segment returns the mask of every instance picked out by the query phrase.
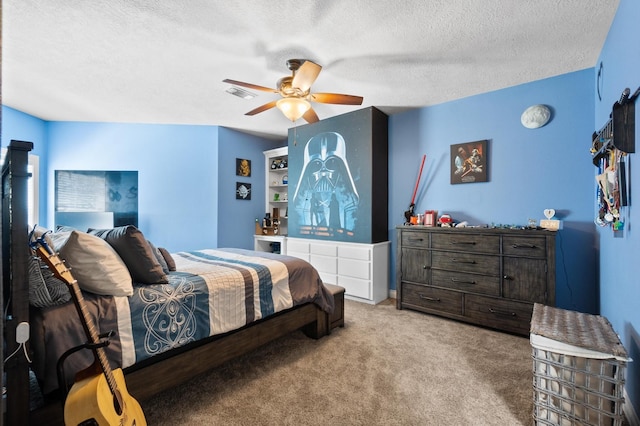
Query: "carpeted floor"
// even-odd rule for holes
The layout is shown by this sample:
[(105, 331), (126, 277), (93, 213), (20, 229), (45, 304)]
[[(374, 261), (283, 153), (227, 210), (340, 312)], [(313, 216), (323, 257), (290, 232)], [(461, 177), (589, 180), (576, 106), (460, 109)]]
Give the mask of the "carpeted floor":
[(532, 424), (532, 370), (531, 350), (528, 339), (416, 312), (396, 309), (393, 300), (375, 306), (349, 301), (345, 303), (345, 327), (334, 330), (331, 335), (318, 340), (309, 339), (300, 332), (296, 332), (229, 363), (179, 387), (141, 403), (149, 425), (525, 425)]

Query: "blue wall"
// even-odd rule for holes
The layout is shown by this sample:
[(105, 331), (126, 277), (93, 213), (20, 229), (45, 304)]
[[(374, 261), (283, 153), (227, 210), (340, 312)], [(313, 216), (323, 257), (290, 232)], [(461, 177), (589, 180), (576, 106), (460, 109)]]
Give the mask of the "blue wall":
[[(636, 414), (640, 414), (640, 284), (635, 262), (639, 261), (640, 245), (640, 234), (636, 235), (640, 230), (635, 228), (640, 226), (640, 211), (633, 207), (633, 200), (640, 201), (640, 170), (636, 167), (631, 170), (630, 196), (632, 201), (632, 206), (621, 210), (625, 223), (625, 230), (619, 238), (614, 238), (612, 231), (603, 227), (598, 229), (600, 240), (600, 306), (602, 315), (606, 316), (620, 335), (625, 347), (634, 361), (628, 364), (626, 390), (635, 408)], [(602, 76), (600, 83), (601, 101), (595, 93), (595, 120), (593, 124), (594, 129), (599, 129), (605, 124), (609, 117), (613, 103), (620, 98), (621, 93), (626, 87), (630, 88), (632, 93), (640, 86), (640, 41), (637, 24), (640, 19), (640, 3), (636, 0), (621, 0), (615, 17), (594, 73), (594, 86), (598, 84), (597, 73), (602, 62)], [(636, 153), (640, 153), (640, 102), (636, 101)], [(629, 158), (632, 166), (638, 154), (632, 154)]]
[[(53, 227), (53, 206), (55, 170), (138, 170), (139, 212), (138, 226), (155, 245), (175, 251), (217, 247), (235, 247), (253, 249), (254, 219), (264, 217), (264, 150), (285, 145), (285, 141), (274, 141), (215, 126), (61, 122), (48, 122), (8, 107), (3, 106), (2, 146), (6, 146), (12, 138), (34, 142), (34, 154), (40, 156), (40, 225)], [(235, 200), (235, 183), (238, 179), (252, 184), (254, 191), (250, 201)], [(236, 177), (235, 158), (250, 158), (253, 170), (250, 178)]]
[(45, 218), (47, 213), (47, 207), (45, 202), (47, 183), (48, 182), (47, 175), (44, 171), (46, 166), (45, 162), (47, 155), (47, 122), (30, 115), (6, 106), (2, 106), (2, 122), (1, 145), (4, 149), (8, 146), (11, 140), (19, 140), (33, 142), (35, 147), (31, 153), (40, 157), (40, 191), (39, 214), (39, 218)]
[(217, 241), (218, 136), (217, 128), (208, 126), (158, 125), (133, 124), (61, 122), (50, 122), (47, 141), (49, 153), (44, 169), (49, 177), (47, 204), (48, 208), (47, 223), (49, 227), (53, 222), (54, 190), (54, 170), (138, 170), (139, 212), (138, 227), (155, 245), (167, 248), (171, 251), (196, 249), (215, 246)]
[[(593, 131), (593, 70), (589, 69), (392, 116), (390, 120), (390, 176), (389, 235), (395, 250), (394, 228), (404, 221), (403, 213), (409, 206), (423, 153), (427, 155), (416, 203), (416, 212), (432, 209), (451, 214), (455, 221), (467, 221), (472, 225), (492, 224), (527, 225), (528, 219), (543, 220), (543, 209), (554, 208), (565, 229), (557, 237), (556, 299), (558, 306), (594, 313), (598, 311), (596, 270), (595, 231), (593, 223), (594, 178), (593, 167), (588, 149)], [(450, 185), (450, 144), (489, 139), (488, 156), (489, 182)], [(534, 104), (546, 104), (553, 110), (552, 120), (544, 127), (534, 130), (523, 127), (519, 117), (527, 107)]]
[[(219, 128), (219, 153), (218, 174), (220, 178), (218, 190), (218, 218), (219, 222), (218, 237), (218, 247), (235, 247), (249, 249), (254, 247), (253, 238), (255, 231), (255, 218), (261, 220), (265, 214), (265, 159), (263, 151), (286, 145), (286, 140), (278, 141), (267, 141), (261, 138), (225, 128)], [(236, 158), (251, 159), (251, 177), (236, 176)], [(251, 184), (251, 200), (237, 200), (235, 194), (236, 182), (245, 182)]]
[[(139, 174), (139, 227), (152, 242), (171, 251), (191, 250), (224, 246), (253, 248), (254, 219), (264, 214), (264, 162), (263, 151), (283, 144), (215, 126), (166, 125), (68, 122), (47, 122), (3, 105), (2, 145), (6, 146), (12, 138), (34, 142), (34, 154), (40, 156), (40, 225), (53, 227), (54, 186), (54, 170), (137, 170)], [(251, 178), (254, 182), (252, 201), (247, 204), (235, 200), (235, 157), (250, 158), (255, 168)]]

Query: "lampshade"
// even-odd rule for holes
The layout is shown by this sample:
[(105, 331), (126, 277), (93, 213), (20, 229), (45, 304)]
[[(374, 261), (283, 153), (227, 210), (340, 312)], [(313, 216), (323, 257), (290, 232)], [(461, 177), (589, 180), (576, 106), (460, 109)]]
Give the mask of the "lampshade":
[(294, 97), (286, 97), (288, 98), (283, 98), (277, 101), (276, 105), (288, 119), (294, 122), (304, 115), (305, 112), (309, 110), (311, 106), (309, 102), (303, 99)]

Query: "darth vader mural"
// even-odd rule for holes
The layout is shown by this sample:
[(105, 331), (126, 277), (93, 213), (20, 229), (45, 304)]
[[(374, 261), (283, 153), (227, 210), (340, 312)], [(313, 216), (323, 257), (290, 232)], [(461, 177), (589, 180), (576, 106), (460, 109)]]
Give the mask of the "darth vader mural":
[(305, 144), (302, 169), (288, 215), (295, 214), (301, 232), (313, 235), (340, 237), (352, 237), (356, 228), (359, 203), (359, 196), (349, 164), (347, 157), (345, 140), (342, 135), (336, 132), (324, 132), (314, 136)]
[(387, 240), (388, 196), (387, 147), (388, 137), (387, 116), (375, 108), (371, 107), (289, 129), (288, 148), (289, 203), (288, 208), (288, 237), (333, 240), (358, 243), (374, 243)]

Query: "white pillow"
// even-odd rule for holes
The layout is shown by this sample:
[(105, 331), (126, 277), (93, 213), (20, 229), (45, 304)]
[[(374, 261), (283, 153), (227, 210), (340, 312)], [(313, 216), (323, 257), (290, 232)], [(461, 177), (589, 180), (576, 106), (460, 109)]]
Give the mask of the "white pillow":
[(87, 233), (74, 230), (69, 232), (58, 232), (51, 234), (55, 251), (59, 253), (60, 258), (65, 261), (67, 267), (71, 269), (71, 273), (81, 289), (102, 295), (123, 296), (131, 296), (133, 292), (132, 279), (127, 267), (115, 251), (107, 242), (100, 238)]

